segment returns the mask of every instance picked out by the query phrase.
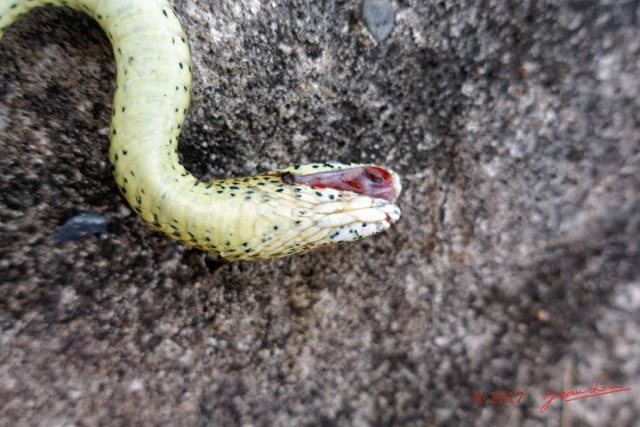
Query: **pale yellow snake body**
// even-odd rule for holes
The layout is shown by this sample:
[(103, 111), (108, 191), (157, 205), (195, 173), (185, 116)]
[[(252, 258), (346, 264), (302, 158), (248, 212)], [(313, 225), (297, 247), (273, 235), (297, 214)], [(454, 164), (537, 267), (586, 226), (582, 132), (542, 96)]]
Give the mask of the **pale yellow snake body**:
[(0, 0), (0, 37), (15, 20), (32, 8), (48, 5), (68, 6), (89, 14), (102, 26), (112, 44), (117, 66), (117, 89), (114, 97), (110, 138), (110, 159), (116, 181), (132, 208), (151, 226), (186, 244), (218, 253), (229, 259), (266, 259), (295, 254), (339, 242), (349, 242), (384, 231), (400, 218), (400, 210), (394, 203), (401, 190), (399, 177), (390, 170), (377, 166), (328, 163), (301, 165), (248, 177), (201, 181), (184, 169), (179, 160), (177, 148), (181, 127), (188, 110), (191, 88), (191, 61), (187, 38), (171, 6), (164, 0)]

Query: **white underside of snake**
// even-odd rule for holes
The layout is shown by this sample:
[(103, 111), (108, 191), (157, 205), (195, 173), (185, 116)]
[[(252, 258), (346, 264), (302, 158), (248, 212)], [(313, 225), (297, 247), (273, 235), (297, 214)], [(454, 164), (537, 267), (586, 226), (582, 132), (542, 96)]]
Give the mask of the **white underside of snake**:
[(191, 61), (187, 38), (170, 4), (163, 0), (0, 0), (0, 37), (21, 15), (36, 7), (48, 5), (67, 6), (87, 13), (101, 25), (112, 44), (117, 66), (117, 87), (113, 103), (109, 156), (117, 184), (133, 209), (151, 226), (186, 244), (217, 253), (229, 259), (266, 259), (301, 253), (320, 247), (342, 242), (349, 242), (384, 231), (400, 218), (400, 210), (394, 203), (401, 190), (399, 177), (390, 170), (375, 165), (324, 163), (300, 165), (248, 177), (201, 181), (185, 170), (179, 160), (177, 149), (180, 130), (189, 106), (191, 86)]

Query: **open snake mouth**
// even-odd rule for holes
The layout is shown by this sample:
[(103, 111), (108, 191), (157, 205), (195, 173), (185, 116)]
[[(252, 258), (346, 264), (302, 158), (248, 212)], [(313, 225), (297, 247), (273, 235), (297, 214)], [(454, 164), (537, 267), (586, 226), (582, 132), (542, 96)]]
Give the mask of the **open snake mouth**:
[(320, 189), (325, 188), (329, 188), (342, 191), (349, 191), (365, 195), (374, 198), (378, 198), (393, 202), (397, 199), (401, 191), (400, 181), (396, 174), (386, 169), (376, 166), (360, 166), (357, 167), (319, 172), (303, 175), (299, 175), (289, 172), (282, 173), (281, 178), (286, 184), (302, 184), (312, 186)]

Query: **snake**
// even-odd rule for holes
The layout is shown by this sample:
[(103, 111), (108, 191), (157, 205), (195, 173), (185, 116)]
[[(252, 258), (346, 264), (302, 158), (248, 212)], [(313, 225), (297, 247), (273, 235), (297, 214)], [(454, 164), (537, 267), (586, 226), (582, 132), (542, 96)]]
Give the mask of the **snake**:
[(116, 86), (111, 115), (109, 157), (117, 186), (133, 210), (153, 228), (184, 244), (215, 253), (229, 260), (269, 259), (304, 253), (311, 250), (339, 243), (351, 242), (383, 232), (400, 219), (401, 211), (396, 202), (402, 188), (399, 175), (390, 169), (379, 165), (328, 161), (294, 165), (250, 176), (203, 181), (187, 171), (178, 157), (178, 139), (189, 108), (192, 85), (192, 63), (187, 35), (171, 4), (166, 0), (0, 0), (0, 39), (11, 25), (31, 9), (43, 6), (69, 7), (89, 15), (100, 25), (111, 43), (116, 64)]

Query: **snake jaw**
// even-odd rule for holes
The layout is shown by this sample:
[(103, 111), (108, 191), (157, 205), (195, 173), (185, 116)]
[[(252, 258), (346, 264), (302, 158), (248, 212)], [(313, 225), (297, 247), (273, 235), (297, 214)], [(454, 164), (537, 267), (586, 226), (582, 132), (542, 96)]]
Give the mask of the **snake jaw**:
[[(401, 213), (399, 208), (395, 204), (373, 198), (374, 202), (373, 206), (347, 209), (324, 215), (321, 219), (317, 221), (316, 226), (322, 229), (322, 233), (318, 233), (316, 241), (305, 246), (309, 250), (319, 247), (328, 246), (343, 243), (349, 243), (383, 232), (400, 219)], [(371, 199), (365, 196), (358, 196), (358, 199), (364, 202), (371, 202)]]
[[(297, 254), (301, 254), (319, 248), (338, 244), (354, 242), (363, 238), (381, 233), (398, 221), (401, 215), (400, 210), (395, 204), (384, 202), (375, 206), (350, 210), (338, 209), (334, 212), (328, 213), (326, 207), (322, 205), (324, 212), (320, 213), (314, 212), (304, 226), (296, 229), (294, 233), (290, 234), (283, 232), (280, 238), (273, 240), (278, 244), (258, 249), (259, 258), (267, 254), (269, 258), (275, 258)], [(363, 199), (371, 199), (365, 196), (359, 196)], [(285, 234), (289, 234), (289, 239), (285, 238)]]
[(287, 184), (299, 184), (321, 189), (330, 188), (347, 192), (352, 192), (386, 200), (393, 203), (401, 193), (402, 188), (399, 176), (391, 170), (375, 165), (359, 164), (317, 163), (306, 165), (298, 165), (279, 171), (275, 171), (283, 182)]

